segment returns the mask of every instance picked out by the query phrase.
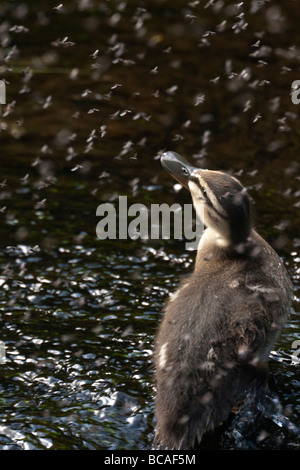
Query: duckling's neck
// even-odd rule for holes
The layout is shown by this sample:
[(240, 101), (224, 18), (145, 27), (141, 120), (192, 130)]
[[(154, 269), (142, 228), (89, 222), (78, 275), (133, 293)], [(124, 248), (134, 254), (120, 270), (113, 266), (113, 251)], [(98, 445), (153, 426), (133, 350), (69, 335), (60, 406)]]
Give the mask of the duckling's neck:
[(254, 230), (251, 230), (249, 235), (247, 238), (239, 240), (238, 244), (235, 242), (228, 236), (223, 236), (218, 232), (212, 228), (208, 227), (203, 233), (198, 246), (198, 253), (202, 253), (208, 251), (213, 254), (214, 253), (226, 252), (231, 254), (235, 253), (240, 255), (242, 254), (246, 254), (247, 250), (252, 243), (255, 236)]
[(231, 245), (231, 241), (228, 237), (222, 236), (216, 231), (212, 228), (209, 227), (204, 230), (198, 246), (198, 251), (204, 248), (213, 247), (228, 247)]

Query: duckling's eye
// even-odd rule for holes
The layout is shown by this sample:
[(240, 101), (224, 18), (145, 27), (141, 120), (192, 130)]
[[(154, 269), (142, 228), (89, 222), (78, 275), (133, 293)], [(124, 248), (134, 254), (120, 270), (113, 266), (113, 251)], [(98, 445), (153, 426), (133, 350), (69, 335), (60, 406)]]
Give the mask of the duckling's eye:
[(182, 174), (186, 176), (188, 176), (189, 172), (188, 171), (185, 167), (182, 167), (181, 170)]
[(207, 193), (206, 189), (202, 189), (202, 192), (205, 197), (207, 196)]

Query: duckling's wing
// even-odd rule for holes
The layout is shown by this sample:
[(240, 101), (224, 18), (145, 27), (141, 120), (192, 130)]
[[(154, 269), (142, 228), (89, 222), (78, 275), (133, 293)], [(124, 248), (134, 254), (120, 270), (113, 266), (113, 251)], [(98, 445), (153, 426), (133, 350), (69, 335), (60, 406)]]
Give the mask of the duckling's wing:
[[(159, 446), (163, 442), (164, 448), (173, 449), (190, 449), (196, 440), (200, 442), (203, 434), (207, 431), (213, 429), (227, 419), (233, 407), (240, 400), (251, 390), (263, 392), (268, 374), (268, 368), (264, 360), (265, 354), (269, 351), (268, 340), (272, 331), (272, 313), (268, 312), (259, 302), (250, 306), (244, 305), (225, 315), (223, 322), (208, 327), (207, 334), (200, 335), (196, 327), (186, 326), (189, 336), (188, 340), (176, 341), (172, 342), (171, 332), (169, 328), (168, 340), (160, 350), (157, 390), (156, 399), (157, 429), (155, 441)], [(182, 338), (187, 337), (182, 327)], [(202, 324), (202, 333), (204, 328)]]

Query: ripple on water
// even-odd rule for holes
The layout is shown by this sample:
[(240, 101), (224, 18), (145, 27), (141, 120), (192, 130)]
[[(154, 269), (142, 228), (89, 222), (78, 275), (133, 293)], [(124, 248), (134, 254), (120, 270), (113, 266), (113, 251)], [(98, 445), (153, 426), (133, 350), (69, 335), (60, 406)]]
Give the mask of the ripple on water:
[[(82, 277), (82, 270), (77, 269), (78, 264), (85, 265), (85, 253), (80, 263), (56, 262), (56, 255), (47, 259), (47, 275), (40, 264), (27, 263), (30, 250), (14, 251), (10, 264), (10, 274), (18, 274), (21, 263), (26, 270), (21, 282), (17, 279), (2, 277), (2, 284), (7, 286), (0, 301), (6, 357), (0, 381), (2, 399), (6, 409), (0, 409), (0, 421), (3, 425), (0, 431), (0, 449), (81, 448), (128, 448), (136, 447), (147, 427), (150, 414), (148, 406), (141, 397), (149, 397), (153, 388), (149, 386), (152, 338), (147, 332), (146, 323), (153, 329), (160, 305), (158, 301), (143, 316), (143, 309), (151, 303), (151, 293), (147, 292), (147, 302), (140, 288), (140, 281), (115, 275), (116, 260), (112, 257), (110, 266), (105, 266), (111, 275), (99, 282), (99, 274), (102, 268), (101, 263), (94, 262)], [(166, 294), (166, 290), (154, 285), (153, 293)], [(118, 388), (132, 392), (134, 396), (126, 395), (124, 391), (119, 391), (117, 403), (115, 392)], [(132, 265), (127, 261), (129, 271), (134, 271), (137, 265), (134, 259)], [(120, 405), (120, 393), (126, 398), (124, 406)], [(147, 281), (152, 278), (151, 271), (146, 269)], [(11, 303), (10, 310), (6, 309), (8, 299)]]

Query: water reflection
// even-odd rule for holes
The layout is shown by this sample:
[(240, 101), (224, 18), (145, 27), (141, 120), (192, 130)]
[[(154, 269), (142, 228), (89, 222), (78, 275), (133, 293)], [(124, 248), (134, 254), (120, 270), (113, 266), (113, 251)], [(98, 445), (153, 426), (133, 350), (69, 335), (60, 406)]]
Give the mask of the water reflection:
[[(2, 405), (0, 414), (2, 422), (0, 444), (2, 449), (38, 449), (42, 448), (107, 449), (150, 447), (153, 425), (152, 407), (153, 391), (151, 364), (153, 337), (160, 316), (163, 301), (177, 284), (179, 276), (191, 269), (192, 261), (190, 254), (182, 257), (151, 248), (143, 250), (142, 256), (129, 256), (120, 267), (120, 255), (114, 251), (100, 255), (90, 248), (86, 249), (77, 246), (75, 250), (60, 249), (45, 259), (29, 247), (22, 246), (8, 251), (10, 258), (9, 265), (11, 280), (3, 280), (5, 296), (1, 301), (2, 335), (6, 348), (6, 363), (1, 366), (1, 391)], [(293, 417), (299, 405), (294, 391), (299, 385), (296, 378), (297, 364), (291, 365), (291, 351), (276, 350), (272, 354), (274, 378), (283, 382), (279, 384), (286, 405), (293, 408)], [(287, 345), (295, 337), (289, 328), (284, 336)], [(23, 270), (22, 282), (16, 277), (21, 265)], [(60, 253), (64, 253), (64, 260), (56, 261)], [(285, 383), (288, 378), (288, 391)]]
[[(25, 245), (8, 249), (10, 279), (2, 277), (5, 296), (1, 301), (2, 336), (6, 349), (6, 362), (2, 365), (1, 394), (2, 398), (1, 417), (6, 423), (1, 432), (5, 437), (0, 441), (4, 448), (63, 448), (67, 445), (77, 448), (131, 448), (144, 439), (141, 435), (148, 427), (147, 420), (151, 420), (151, 402), (145, 405), (152, 395), (151, 370), (151, 361), (153, 334), (161, 307), (161, 296), (166, 297), (168, 293), (169, 275), (163, 269), (154, 276), (152, 271), (157, 253), (152, 248), (145, 250), (142, 257), (131, 256), (120, 266), (120, 255), (113, 250), (110, 256), (95, 255), (95, 250), (76, 246), (73, 250), (61, 248), (46, 257), (38, 250)], [(123, 406), (117, 418), (113, 390), (122, 391), (126, 400), (136, 404), (124, 413)], [(69, 443), (61, 444), (61, 433), (67, 427), (69, 431)], [(18, 433), (20, 418), (26, 416), (25, 422), (22, 428), (25, 434), (22, 440)], [(41, 433), (31, 431), (39, 428), (38, 423), (47, 424), (46, 429), (40, 424)], [(18, 275), (22, 265), (22, 282)], [(56, 261), (63, 252), (64, 258)], [(141, 281), (145, 288), (141, 291)], [(40, 437), (46, 433), (47, 438)]]

